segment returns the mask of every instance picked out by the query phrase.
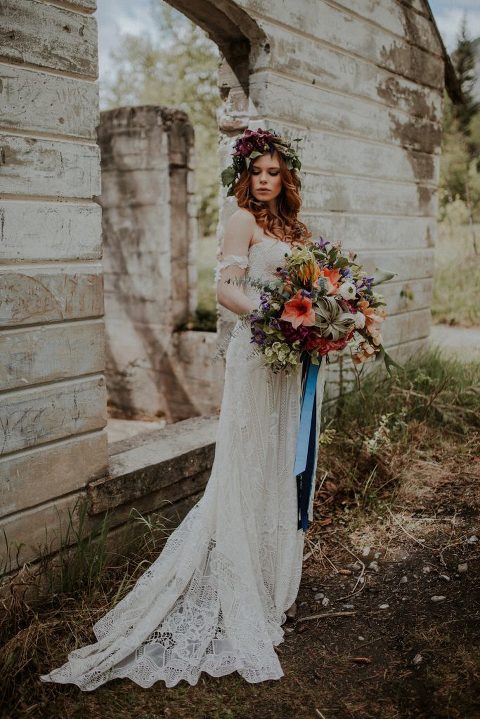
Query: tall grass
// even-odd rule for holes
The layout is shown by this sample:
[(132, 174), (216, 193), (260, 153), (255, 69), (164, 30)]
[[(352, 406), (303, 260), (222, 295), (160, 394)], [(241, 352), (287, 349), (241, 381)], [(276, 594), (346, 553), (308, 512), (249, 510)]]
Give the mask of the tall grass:
[(355, 426), (362, 425), (365, 430), (374, 425), (387, 413), (391, 413), (396, 417), (403, 415), (406, 423), (413, 419), (441, 426), (444, 431), (462, 435), (474, 428), (480, 428), (480, 365), (474, 362), (468, 363), (445, 356), (439, 347), (424, 349), (404, 363), (403, 370), (394, 370), (391, 376), (384, 372), (382, 367), (364, 377), (358, 390), (345, 394), (336, 405), (335, 421), (338, 431), (345, 435), (349, 435)]
[(388, 506), (391, 502), (401, 477), (419, 451), (436, 452), (435, 447), (447, 446), (446, 453), (453, 451), (461, 458), (480, 451), (480, 364), (472, 362), (468, 364), (446, 357), (439, 348), (425, 350), (405, 363), (403, 371), (396, 371), (390, 376), (381, 369), (373, 371), (363, 378), (360, 387), (341, 396), (331, 411), (326, 413), (325, 424), (320, 439), (322, 447), (319, 456), (318, 472), (325, 482), (321, 495), (318, 499), (319, 517), (323, 516), (320, 508), (329, 509), (339, 506), (355, 507), (361, 512)]
[(41, 550), (40, 560), (31, 565), (27, 564), (15, 575), (3, 579), (0, 595), (0, 661), (3, 671), (0, 687), (0, 716), (26, 717), (25, 706), (31, 706), (36, 710), (32, 716), (38, 716), (41, 709), (47, 707), (53, 688), (40, 682), (39, 677), (64, 660), (68, 652), (72, 649), (72, 633), (77, 646), (95, 641), (91, 627), (99, 617), (118, 602), (131, 590), (137, 579), (161, 550), (169, 531), (164, 517), (159, 512), (145, 517), (133, 510), (123, 530), (121, 542), (109, 539), (110, 521), (107, 513), (96, 531), (87, 530), (87, 503), (82, 497), (69, 514), (66, 530), (60, 529), (60, 550), (52, 556), (51, 546), (46, 544)]

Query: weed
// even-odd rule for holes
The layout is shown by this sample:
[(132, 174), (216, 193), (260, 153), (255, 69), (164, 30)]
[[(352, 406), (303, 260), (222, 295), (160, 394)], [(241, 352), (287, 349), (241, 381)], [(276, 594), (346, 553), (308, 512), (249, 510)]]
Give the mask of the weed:
[(478, 431), (480, 427), (480, 367), (475, 363), (467, 364), (445, 357), (438, 348), (425, 350), (409, 360), (402, 371), (388, 375), (381, 369), (370, 372), (362, 381), (360, 387), (344, 394), (341, 402), (329, 419), (325, 436), (320, 435), (318, 474), (328, 478), (315, 499), (316, 518), (325, 522), (333, 508), (341, 506), (343, 510), (355, 508), (359, 512), (378, 511), (384, 506), (384, 500), (392, 495), (404, 468), (411, 460), (411, 453), (422, 447), (422, 438), (426, 436), (428, 442), (440, 441), (448, 435), (458, 441), (459, 453), (466, 441), (478, 444)]

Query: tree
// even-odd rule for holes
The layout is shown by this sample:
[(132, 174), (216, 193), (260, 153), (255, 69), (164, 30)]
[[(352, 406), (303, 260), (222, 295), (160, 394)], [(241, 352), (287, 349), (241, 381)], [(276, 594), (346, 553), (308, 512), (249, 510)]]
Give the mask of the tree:
[[(464, 204), (466, 218), (471, 227), (473, 245), (475, 253), (478, 253), (477, 241), (473, 224), (480, 220), (480, 175), (477, 156), (471, 157), (469, 141), (461, 129), (459, 121), (454, 112), (454, 106), (445, 92), (444, 101), (443, 130), (440, 168), (439, 193), (439, 220), (443, 220), (448, 210), (448, 206), (455, 202), (460, 202)], [(474, 117), (475, 124), (480, 113)]]
[[(466, 136), (470, 136), (470, 124), (472, 120), (477, 114), (480, 108), (480, 103), (474, 99), (473, 91), (475, 82), (475, 54), (472, 41), (467, 32), (467, 25), (466, 16), (464, 13), (456, 47), (452, 55), (452, 59), (454, 66), (462, 91), (464, 102), (454, 105), (454, 116), (458, 119), (460, 129)], [(475, 148), (471, 148), (470, 152), (475, 151)]]
[(440, 209), (439, 220), (444, 218), (450, 205), (454, 203), (463, 203), (466, 218), (471, 227), (473, 248), (477, 254), (477, 242), (473, 225), (480, 220), (480, 103), (474, 99), (475, 69), (475, 53), (473, 41), (468, 37), (466, 19), (464, 14), (456, 47), (451, 57), (461, 86), (464, 99), (463, 103), (453, 104), (446, 92), (444, 94), (442, 149), (440, 172)]
[(196, 181), (200, 228), (204, 234), (211, 234), (215, 230), (218, 214), (217, 202), (220, 170), (218, 151), (218, 129), (216, 112), (221, 102), (217, 85), (219, 54), (218, 48), (200, 28), (176, 10), (158, 0), (151, 0), (152, 30), (149, 37), (140, 37), (125, 33), (122, 50), (111, 53), (117, 67), (115, 78), (106, 86), (105, 101), (108, 108), (124, 105), (155, 104), (178, 108), (186, 111), (195, 130)]

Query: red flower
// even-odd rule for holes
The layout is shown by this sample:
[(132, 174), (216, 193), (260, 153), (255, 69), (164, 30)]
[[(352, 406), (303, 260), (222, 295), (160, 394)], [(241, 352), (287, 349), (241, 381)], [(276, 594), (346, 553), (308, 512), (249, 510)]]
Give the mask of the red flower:
[(331, 340), (314, 333), (312, 333), (305, 343), (305, 349), (309, 351), (316, 350), (318, 351), (320, 355), (325, 355), (332, 351), (338, 351), (344, 348), (350, 340), (354, 331), (354, 327), (345, 337), (338, 340)]
[(293, 327), (297, 328), (301, 325), (307, 326), (311, 326), (315, 324), (315, 313), (313, 308), (311, 299), (302, 295), (302, 290), (298, 290), (292, 299), (285, 303), (283, 312), (280, 318), (291, 323)]

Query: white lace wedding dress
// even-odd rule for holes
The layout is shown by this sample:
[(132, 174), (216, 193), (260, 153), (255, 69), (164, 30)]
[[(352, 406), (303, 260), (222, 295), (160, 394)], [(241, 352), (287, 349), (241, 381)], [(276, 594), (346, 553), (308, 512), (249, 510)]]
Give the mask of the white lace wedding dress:
[[(161, 679), (170, 688), (183, 679), (195, 686), (202, 671), (218, 677), (236, 671), (249, 683), (281, 678), (284, 674), (274, 647), (283, 641), (286, 611), (296, 599), (301, 578), (304, 531), (297, 528), (297, 489), (293, 471), (300, 414), (301, 369), (288, 376), (265, 369), (260, 355), (253, 355), (249, 329), (238, 320), (226, 351), (225, 381), (212, 470), (204, 494), (169, 537), (161, 553), (138, 580), (133, 589), (93, 626), (97, 642), (70, 652), (67, 663), (40, 678), (44, 681), (75, 684), (86, 692), (114, 678), (127, 677), (144, 688)], [(250, 247), (248, 257), (230, 257), (230, 263), (248, 267), (247, 275), (269, 279), (276, 268), (282, 264), (291, 245), (262, 234), (261, 239)], [(324, 362), (317, 381), (317, 428), (324, 386)], [(258, 299), (259, 291), (246, 284), (245, 293)], [(308, 515), (312, 519), (313, 490)]]

